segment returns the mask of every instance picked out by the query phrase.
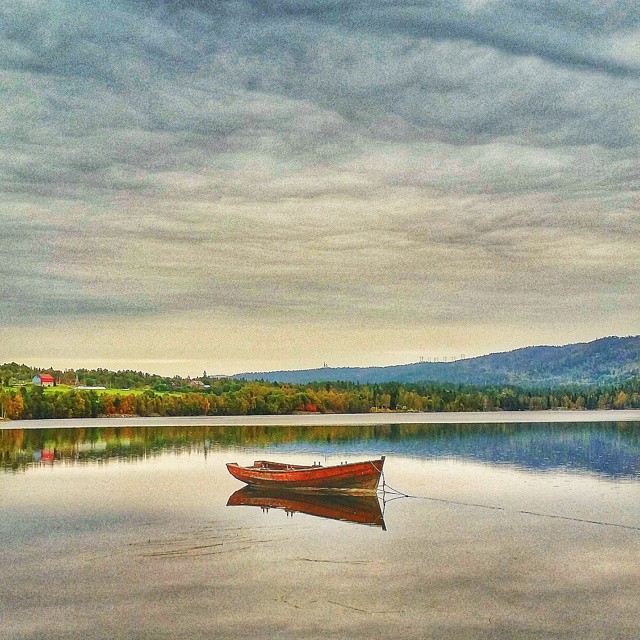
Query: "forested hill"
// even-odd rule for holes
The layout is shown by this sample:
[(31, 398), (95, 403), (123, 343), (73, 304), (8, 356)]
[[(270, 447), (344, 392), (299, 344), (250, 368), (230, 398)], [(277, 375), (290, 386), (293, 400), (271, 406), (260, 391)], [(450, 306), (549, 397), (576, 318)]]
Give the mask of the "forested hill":
[(407, 382), (430, 381), (482, 385), (505, 384), (530, 385), (581, 384), (599, 384), (624, 380), (640, 374), (640, 336), (625, 337), (607, 337), (590, 342), (559, 346), (535, 346), (451, 362), (427, 362), (381, 367), (351, 368), (326, 368), (292, 371), (281, 371), (237, 374), (236, 378), (294, 383), (306, 383), (314, 381), (349, 381), (362, 383)]

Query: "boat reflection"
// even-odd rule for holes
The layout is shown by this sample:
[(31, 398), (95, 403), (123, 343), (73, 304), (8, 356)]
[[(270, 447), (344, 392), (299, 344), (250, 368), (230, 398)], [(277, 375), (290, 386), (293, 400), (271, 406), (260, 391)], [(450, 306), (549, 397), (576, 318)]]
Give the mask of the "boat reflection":
[(300, 513), (334, 520), (338, 520), (379, 527), (386, 531), (383, 515), (377, 495), (358, 495), (343, 493), (326, 493), (318, 492), (310, 493), (276, 490), (264, 490), (248, 487), (243, 487), (231, 495), (228, 500), (227, 506), (253, 506), (260, 507), (265, 511), (272, 508), (284, 510), (288, 513)]

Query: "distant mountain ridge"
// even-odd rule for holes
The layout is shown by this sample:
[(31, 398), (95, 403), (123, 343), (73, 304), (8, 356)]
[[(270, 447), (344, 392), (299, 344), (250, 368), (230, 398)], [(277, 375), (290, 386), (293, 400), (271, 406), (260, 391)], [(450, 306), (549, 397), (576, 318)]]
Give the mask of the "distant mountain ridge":
[(263, 380), (287, 383), (302, 383), (332, 381), (348, 381), (361, 383), (408, 382), (427, 381), (482, 385), (506, 384), (517, 385), (600, 384), (619, 381), (640, 375), (640, 336), (617, 337), (612, 335), (586, 343), (579, 343), (560, 346), (533, 346), (446, 363), (423, 362), (379, 367), (359, 367), (323, 368), (303, 370), (260, 372), (238, 374), (232, 377), (250, 380)]

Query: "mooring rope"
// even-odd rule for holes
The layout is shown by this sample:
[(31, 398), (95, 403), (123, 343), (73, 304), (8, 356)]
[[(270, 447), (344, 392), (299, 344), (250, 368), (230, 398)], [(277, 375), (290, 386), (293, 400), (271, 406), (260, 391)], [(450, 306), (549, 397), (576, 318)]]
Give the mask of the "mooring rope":
[[(374, 469), (380, 473), (382, 480), (382, 487), (376, 490), (382, 493), (383, 507), (383, 514), (387, 502), (402, 498), (408, 498), (461, 506), (480, 508), (491, 510), (537, 516), (546, 518), (563, 520), (582, 523), (619, 528), (629, 530), (640, 531), (640, 526), (628, 525), (603, 521), (579, 518), (570, 516), (557, 515), (540, 512), (526, 510), (512, 509), (505, 507), (475, 503), (425, 496), (417, 496), (405, 493), (387, 484), (383, 470), (377, 468), (375, 464), (371, 462)], [(387, 493), (393, 494), (391, 498), (386, 498)]]

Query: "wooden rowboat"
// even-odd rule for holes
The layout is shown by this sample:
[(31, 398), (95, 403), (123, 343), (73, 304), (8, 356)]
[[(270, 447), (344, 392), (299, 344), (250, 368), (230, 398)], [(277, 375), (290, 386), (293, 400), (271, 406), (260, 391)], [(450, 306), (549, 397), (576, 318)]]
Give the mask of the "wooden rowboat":
[(288, 514), (301, 513), (318, 517), (329, 519), (381, 527), (386, 530), (378, 497), (372, 494), (359, 495), (348, 492), (301, 492), (292, 490), (260, 489), (247, 486), (238, 490), (228, 498), (227, 506), (252, 506), (259, 507), (266, 511), (270, 509), (284, 509)]
[(298, 491), (324, 491), (331, 490), (350, 491), (356, 493), (375, 493), (379, 483), (385, 458), (383, 455), (379, 460), (342, 464), (325, 467), (317, 463), (311, 466), (295, 465), (266, 461), (255, 461), (251, 467), (242, 467), (235, 463), (227, 463), (227, 467), (232, 476), (249, 485), (262, 488), (269, 488), (292, 489)]

